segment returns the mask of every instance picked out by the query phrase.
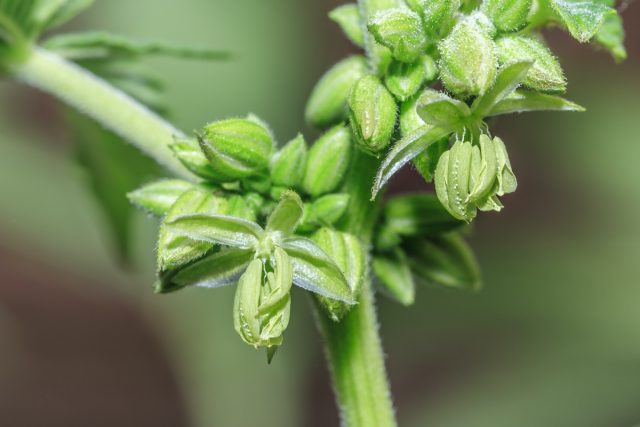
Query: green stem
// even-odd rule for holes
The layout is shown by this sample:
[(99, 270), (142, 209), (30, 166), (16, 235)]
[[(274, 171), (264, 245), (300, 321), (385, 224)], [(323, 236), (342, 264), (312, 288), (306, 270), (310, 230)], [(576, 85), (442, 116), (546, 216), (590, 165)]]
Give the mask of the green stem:
[[(380, 339), (378, 333), (378, 327), (374, 296), (370, 278), (367, 274), (363, 281), (361, 293), (358, 303), (339, 323), (333, 321), (322, 312), (318, 313), (321, 329), (324, 336), (327, 356), (333, 380), (334, 388), (343, 426), (348, 427), (394, 427), (396, 423), (384, 362), (384, 358)], [(379, 206), (369, 201), (370, 188), (378, 163), (373, 157), (356, 150), (356, 157), (345, 190), (351, 194), (350, 211), (345, 215), (346, 219), (339, 228), (358, 236), (367, 247), (370, 243)]]
[(17, 79), (52, 95), (91, 117), (104, 126), (128, 141), (176, 175), (192, 180), (196, 178), (176, 159), (169, 147), (175, 137), (185, 136), (182, 132), (162, 118), (123, 92), (115, 88), (95, 75), (55, 54), (39, 48), (34, 48), (26, 60), (11, 70)]

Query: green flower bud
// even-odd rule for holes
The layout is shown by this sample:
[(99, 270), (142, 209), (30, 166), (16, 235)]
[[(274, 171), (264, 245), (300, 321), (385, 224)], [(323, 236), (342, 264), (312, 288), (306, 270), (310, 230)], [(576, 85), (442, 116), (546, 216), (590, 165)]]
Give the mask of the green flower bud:
[(307, 158), (307, 146), (303, 136), (299, 133), (294, 139), (289, 142), (279, 151), (272, 157), (270, 166), (271, 180), (275, 185), (284, 187), (295, 188), (299, 186), (303, 179)]
[(315, 127), (322, 128), (335, 124), (346, 118), (347, 111), (346, 105), (351, 89), (355, 82), (367, 73), (367, 66), (366, 59), (361, 56), (351, 56), (340, 61), (324, 74), (313, 89), (306, 106), (305, 115), (306, 121)]
[(397, 111), (397, 107), (394, 99), (377, 77), (371, 76), (365, 76), (356, 82), (349, 98), (349, 113), (351, 126), (357, 142), (364, 151), (376, 154), (385, 148), (390, 142), (395, 126)]
[(364, 47), (364, 36), (360, 21), (361, 17), (358, 5), (354, 3), (349, 3), (337, 7), (330, 12), (328, 17), (339, 25), (347, 37), (358, 47)]
[(438, 45), (441, 54), (440, 67), (440, 76), (443, 83), (448, 90), (461, 97), (466, 97), (483, 94), (493, 85), (497, 72), (497, 62), (495, 44), (489, 35), (475, 20), (465, 19), (457, 23), (452, 32)]
[(482, 4), (482, 11), (490, 18), (497, 29), (502, 32), (509, 32), (516, 31), (526, 26), (532, 5), (532, 0), (485, 0)]
[(385, 84), (389, 91), (400, 101), (404, 101), (413, 95), (419, 90), (425, 79), (426, 70), (424, 64), (420, 61), (414, 63), (392, 62), (385, 77)]
[(435, 182), (436, 192), (438, 197), (443, 205), (453, 217), (463, 221), (470, 222), (476, 215), (476, 205), (467, 202), (470, 191), (469, 187), (471, 180), (470, 176), (473, 151), (473, 147), (470, 142), (456, 141), (450, 150), (443, 154), (440, 159), (436, 171)]
[(342, 182), (345, 176), (350, 160), (352, 147), (350, 131), (343, 125), (338, 125), (328, 131), (318, 139), (309, 151), (308, 159), (302, 186), (306, 193), (314, 197), (334, 191)]
[(563, 71), (558, 61), (547, 47), (540, 41), (533, 38), (520, 36), (508, 36), (497, 40), (497, 50), (498, 60), (501, 66), (504, 67), (517, 62), (529, 61), (533, 63), (522, 83), (525, 86), (538, 91), (549, 92), (565, 92), (567, 83)]
[(177, 139), (172, 143), (169, 146), (177, 157), (185, 167), (198, 176), (207, 180), (220, 182), (224, 180), (224, 177), (214, 169), (212, 165), (204, 154), (196, 138), (183, 138), (181, 139)]
[[(352, 297), (356, 299), (360, 291), (362, 283), (366, 270), (366, 253), (360, 241), (354, 236), (350, 234), (336, 231), (328, 228), (322, 228), (313, 235), (312, 239), (336, 264), (346, 279), (350, 289)], [(319, 296), (318, 299), (321, 305), (327, 312), (334, 321), (340, 321), (353, 305), (337, 300)]]
[(329, 194), (321, 197), (314, 201), (310, 207), (313, 216), (319, 225), (331, 225), (337, 222), (345, 213), (349, 205), (350, 198), (349, 194), (338, 193), (336, 194)]
[(487, 15), (480, 11), (476, 11), (469, 15), (467, 19), (471, 20), (487, 33), (491, 38), (495, 37), (497, 33), (497, 28), (491, 20)]
[(194, 184), (183, 180), (175, 179), (162, 179), (145, 185), (127, 194), (128, 199), (137, 206), (150, 213), (159, 217), (164, 216), (179, 197), (184, 193), (194, 187)]
[(426, 46), (426, 38), (422, 28), (420, 16), (408, 10), (399, 8), (394, 8), (377, 13), (370, 20), (368, 24), (368, 28), (378, 42), (391, 50), (392, 55), (396, 60), (404, 62), (413, 62), (417, 60), (419, 56), (423, 54)]
[(437, 37), (447, 32), (451, 24), (456, 13), (461, 5), (460, 0), (406, 0), (407, 5), (423, 18), (424, 26), (430, 35)]
[(231, 181), (242, 178), (259, 175), (267, 169), (268, 164), (272, 149), (273, 141), (268, 130), (251, 120), (245, 119), (227, 119), (206, 125), (202, 135), (199, 139), (202, 150), (210, 162), (214, 170), (227, 180)]

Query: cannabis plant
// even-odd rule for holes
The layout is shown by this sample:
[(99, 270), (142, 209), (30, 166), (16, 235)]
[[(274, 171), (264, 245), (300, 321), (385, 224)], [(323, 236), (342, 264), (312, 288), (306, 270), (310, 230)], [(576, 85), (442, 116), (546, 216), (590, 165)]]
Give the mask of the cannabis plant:
[[(269, 363), (283, 342), (292, 310), (310, 310), (306, 301), (292, 301), (293, 284), (307, 291), (323, 337), (343, 426), (396, 426), (378, 331), (374, 297), (377, 292), (408, 306), (414, 301), (416, 284), (424, 283), (475, 290), (481, 287), (479, 267), (463, 236), (478, 212), (500, 211), (518, 185), (505, 142), (490, 130), (495, 116), (542, 110), (583, 111), (582, 107), (562, 97), (568, 85), (562, 67), (545, 42), (540, 30), (553, 25), (565, 29), (580, 42), (592, 41), (621, 61), (626, 56), (621, 21), (609, 0), (365, 0), (341, 6), (328, 14), (361, 52), (341, 60), (324, 74), (310, 95), (304, 114), (306, 121), (322, 133), (312, 145), (301, 133), (281, 145), (267, 124), (254, 115), (212, 121), (190, 136), (165, 121), (155, 95), (158, 84), (133, 63), (143, 55), (157, 54), (206, 59), (222, 59), (224, 52), (136, 42), (106, 33), (61, 34), (42, 40), (43, 34), (71, 19), (91, 4), (91, 0), (0, 0), (0, 70), (7, 76), (50, 93), (113, 133), (114, 138), (128, 141), (166, 168), (172, 177), (144, 184), (127, 195), (129, 201), (160, 220), (154, 290), (161, 295), (189, 287), (210, 288), (236, 286), (232, 322), (240, 338), (252, 347), (265, 350)], [(411, 164), (435, 191), (383, 198), (384, 187), (398, 170)], [(99, 131), (79, 133), (89, 144), (102, 142)], [(75, 114), (74, 128), (85, 119)]]

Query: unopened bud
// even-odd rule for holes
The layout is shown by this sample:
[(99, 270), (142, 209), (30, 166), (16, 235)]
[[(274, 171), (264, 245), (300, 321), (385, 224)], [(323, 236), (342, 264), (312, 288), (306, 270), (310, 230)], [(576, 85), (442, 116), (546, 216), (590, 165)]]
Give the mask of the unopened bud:
[(350, 132), (348, 128), (343, 125), (338, 125), (328, 131), (318, 139), (309, 151), (306, 169), (302, 184), (303, 189), (312, 197), (316, 197), (334, 191), (342, 182), (345, 176), (350, 162), (352, 146)]
[(482, 4), (482, 11), (490, 18), (497, 29), (501, 32), (509, 32), (516, 31), (524, 27), (527, 23), (532, 4), (532, 0), (485, 0)]
[(420, 88), (426, 77), (426, 70), (423, 63), (419, 61), (412, 63), (405, 63), (396, 61), (391, 64), (385, 77), (385, 84), (388, 90), (400, 101), (405, 101), (417, 92)]
[(299, 133), (298, 136), (289, 142), (279, 151), (272, 158), (270, 167), (271, 173), (271, 177), (273, 184), (284, 187), (295, 188), (299, 186), (304, 176), (307, 157), (307, 147), (303, 136)]
[(426, 39), (419, 15), (409, 10), (400, 8), (393, 8), (375, 14), (368, 23), (368, 28), (378, 42), (391, 50), (392, 55), (396, 60), (410, 63), (416, 61), (424, 52), (426, 44)]

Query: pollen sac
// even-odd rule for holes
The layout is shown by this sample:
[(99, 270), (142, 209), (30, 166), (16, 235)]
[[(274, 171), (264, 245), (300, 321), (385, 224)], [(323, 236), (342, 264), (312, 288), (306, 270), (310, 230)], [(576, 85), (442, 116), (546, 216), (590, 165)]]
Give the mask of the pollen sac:
[(455, 15), (461, 5), (460, 0), (405, 0), (408, 6), (422, 17), (425, 28), (430, 36), (437, 37), (443, 34), (449, 29)]
[(440, 77), (445, 87), (454, 94), (463, 98), (483, 94), (493, 85), (497, 72), (497, 63), (495, 43), (485, 29), (474, 19), (468, 18), (458, 22), (451, 32), (438, 46), (441, 54), (440, 67)]
[(364, 76), (353, 86), (349, 100), (349, 114), (351, 126), (357, 143), (364, 151), (374, 154), (378, 153), (389, 145), (395, 127), (397, 112), (397, 107), (393, 97), (377, 77), (371, 76)]
[(385, 83), (388, 90), (400, 101), (404, 101), (416, 93), (422, 85), (426, 76), (426, 69), (423, 63), (419, 61), (412, 63), (405, 63), (396, 61), (391, 64), (385, 77)]
[(279, 151), (275, 154), (271, 160), (270, 169), (272, 183), (277, 186), (293, 188), (297, 188), (301, 184), (304, 174), (307, 158), (307, 146), (303, 136), (300, 134), (289, 142)]
[(499, 32), (509, 32), (516, 31), (522, 28), (527, 24), (529, 15), (532, 5), (532, 0), (485, 0), (482, 5), (482, 10), (491, 20)]
[(452, 148), (441, 156), (435, 173), (435, 184), (437, 196), (442, 204), (453, 217), (468, 222), (475, 218), (478, 209), (485, 211), (500, 211), (503, 207), (498, 197), (516, 190), (517, 183), (510, 164), (504, 143), (498, 138), (491, 139), (485, 135), (481, 135), (477, 146), (470, 142), (457, 141)]
[(314, 88), (306, 105), (305, 116), (307, 122), (311, 125), (318, 128), (325, 128), (341, 121), (346, 118), (347, 113), (346, 104), (353, 84), (367, 73), (367, 64), (365, 58), (361, 56), (352, 56), (342, 60), (336, 64), (323, 75)]
[(407, 9), (396, 8), (380, 12), (373, 16), (368, 24), (368, 28), (378, 43), (390, 49), (393, 57), (398, 61), (411, 63), (417, 60), (424, 52), (427, 42), (419, 15)]
[(350, 131), (345, 125), (338, 125), (328, 131), (318, 139), (309, 151), (307, 165), (302, 183), (302, 187), (306, 193), (315, 198), (327, 193), (334, 191), (342, 182), (346, 174), (351, 157), (352, 145)]
[(228, 181), (233, 181), (238, 179), (261, 175), (267, 170), (273, 146), (273, 141), (268, 129), (252, 120), (235, 118), (211, 123), (206, 125), (199, 139), (202, 150), (209, 161), (214, 171)]
[(498, 60), (501, 66), (506, 66), (518, 62), (529, 61), (533, 63), (522, 83), (527, 87), (538, 91), (547, 92), (565, 92), (567, 83), (563, 71), (557, 59), (545, 45), (540, 41), (534, 38), (519, 36), (507, 36), (497, 40), (497, 50)]

